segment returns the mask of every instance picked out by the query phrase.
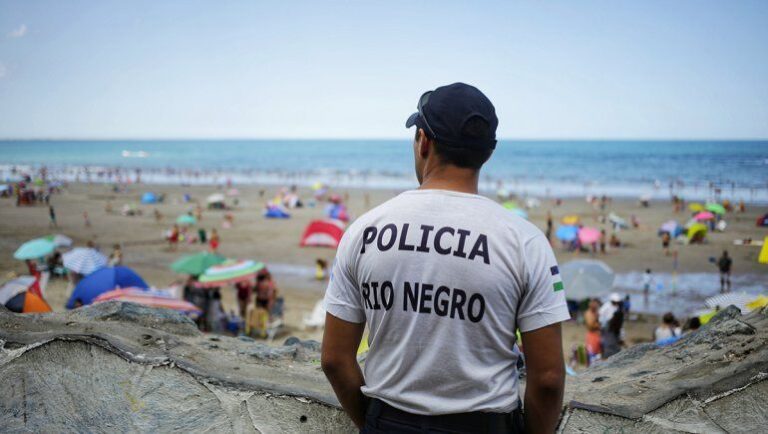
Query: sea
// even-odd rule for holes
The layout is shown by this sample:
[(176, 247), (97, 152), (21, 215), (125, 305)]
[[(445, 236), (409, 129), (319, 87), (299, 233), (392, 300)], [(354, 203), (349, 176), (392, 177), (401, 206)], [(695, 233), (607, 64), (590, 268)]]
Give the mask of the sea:
[[(66, 181), (109, 182), (140, 180), (145, 183), (214, 184), (229, 182), (237, 184), (306, 185), (322, 182), (333, 186), (393, 189), (408, 189), (417, 185), (413, 170), (413, 152), (410, 140), (348, 140), (0, 140), (0, 180), (11, 181), (26, 173), (33, 173), (45, 166), (51, 177)], [(689, 200), (707, 200), (723, 198), (750, 203), (768, 203), (768, 141), (627, 141), (605, 140), (500, 140), (492, 157), (482, 171), (481, 188), (486, 191), (502, 190), (520, 196), (535, 196), (544, 198), (607, 195), (612, 197), (668, 199), (673, 193)]]

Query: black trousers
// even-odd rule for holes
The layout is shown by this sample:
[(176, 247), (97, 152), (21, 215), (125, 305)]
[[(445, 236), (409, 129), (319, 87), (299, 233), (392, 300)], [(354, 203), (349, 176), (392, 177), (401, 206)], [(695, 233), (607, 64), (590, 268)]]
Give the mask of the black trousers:
[(409, 433), (438, 433), (443, 434), (476, 433), (507, 433), (522, 434), (524, 430), (523, 419), (520, 406), (510, 414), (477, 412), (431, 416), (417, 415), (397, 409), (377, 399), (371, 399), (368, 405), (365, 422), (360, 434)]

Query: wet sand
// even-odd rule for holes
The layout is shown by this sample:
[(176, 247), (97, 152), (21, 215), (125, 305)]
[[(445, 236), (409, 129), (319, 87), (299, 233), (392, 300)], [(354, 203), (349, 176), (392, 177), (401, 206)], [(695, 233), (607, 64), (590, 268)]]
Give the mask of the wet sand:
[[(181, 243), (176, 251), (171, 251), (163, 240), (163, 234), (181, 213), (194, 210), (196, 200), (204, 206), (207, 195), (227, 190), (212, 186), (132, 185), (127, 192), (113, 193), (110, 186), (100, 184), (69, 184), (63, 192), (52, 197), (58, 220), (58, 228), (50, 228), (46, 206), (16, 207), (13, 199), (0, 199), (0, 277), (26, 273), (25, 264), (12, 258), (13, 251), (24, 241), (51, 233), (62, 233), (72, 238), (77, 246), (92, 240), (107, 255), (115, 243), (123, 244), (124, 264), (136, 270), (152, 286), (163, 288), (183, 277), (171, 272), (169, 265), (181, 255), (198, 252), (208, 246)], [(302, 320), (323, 295), (325, 282), (316, 281), (311, 274), (315, 259), (320, 257), (332, 263), (334, 251), (330, 249), (299, 247), (300, 236), (310, 220), (322, 218), (324, 204), (291, 210), (291, 219), (265, 219), (262, 215), (264, 205), (279, 189), (275, 187), (239, 186), (238, 204), (230, 211), (234, 218), (234, 226), (228, 229), (222, 227), (225, 211), (205, 209), (199, 226), (209, 230), (216, 227), (221, 237), (220, 253), (228, 257), (256, 259), (275, 266), (275, 275), (279, 289), (286, 300), (285, 318), (289, 333), (305, 338), (320, 339), (322, 331), (303, 329)], [(651, 268), (656, 273), (672, 272), (674, 264), (672, 256), (665, 256), (656, 232), (661, 223), (672, 218), (684, 223), (688, 217), (688, 211), (675, 215), (669, 202), (653, 202), (649, 208), (641, 208), (636, 201), (614, 200), (604, 212), (612, 211), (627, 219), (634, 213), (640, 222), (640, 228), (621, 231), (618, 236), (628, 246), (593, 256), (606, 262), (617, 272), (623, 273)], [(709, 258), (719, 256), (726, 247), (734, 259), (733, 274), (768, 274), (768, 268), (757, 263), (758, 247), (733, 246), (733, 239), (752, 238), (759, 241), (768, 234), (768, 229), (754, 227), (757, 216), (766, 212), (766, 208), (749, 207), (746, 214), (730, 214), (725, 217), (729, 225), (726, 232), (710, 234), (705, 245), (672, 245), (678, 252), (678, 273), (717, 272)], [(597, 223), (598, 212), (583, 199), (567, 199), (558, 207), (550, 200), (542, 200), (542, 206), (529, 211), (531, 221), (543, 230), (548, 209), (552, 212), (556, 228), (563, 215), (578, 214), (585, 225), (604, 229), (610, 234), (610, 225)], [(356, 216), (396, 195), (399, 191), (350, 189), (335, 191), (342, 196), (348, 195), (347, 204), (352, 215)], [(68, 297), (66, 281), (53, 279), (47, 287), (46, 296), (54, 310), (63, 310)], [(650, 339), (656, 319), (649, 318), (645, 321), (630, 322), (627, 326), (627, 341), (636, 342)], [(583, 340), (583, 329), (572, 321), (564, 327), (564, 345), (566, 349)], [(166, 194), (164, 204), (140, 205), (140, 195), (146, 191)], [(555, 252), (561, 264), (575, 258), (593, 258), (591, 253), (568, 253), (556, 244)], [(130, 217), (119, 214), (124, 204), (135, 204), (144, 214)], [(234, 309), (234, 289), (224, 289), (222, 294), (226, 310)], [(299, 195), (306, 201), (311, 198), (310, 190), (303, 189)], [(156, 223), (153, 213), (156, 208), (165, 218)], [(191, 194), (193, 202), (183, 203), (183, 193)], [(92, 225), (86, 227), (82, 213), (87, 212)], [(108, 202), (112, 209), (111, 213), (106, 210)]]

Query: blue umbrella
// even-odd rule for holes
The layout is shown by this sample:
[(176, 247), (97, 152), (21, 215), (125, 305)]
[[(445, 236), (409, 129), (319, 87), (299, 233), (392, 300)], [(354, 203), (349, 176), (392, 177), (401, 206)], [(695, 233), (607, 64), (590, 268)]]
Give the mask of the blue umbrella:
[(137, 288), (148, 289), (148, 286), (141, 277), (129, 268), (121, 266), (103, 268), (94, 272), (79, 282), (72, 294), (66, 305), (69, 310), (75, 307), (75, 301), (78, 300), (84, 305), (90, 304), (98, 296), (106, 292), (119, 288), (127, 288), (132, 287)]
[(556, 236), (559, 240), (564, 241), (571, 241), (575, 240), (578, 234), (578, 227), (571, 225), (564, 225), (557, 228)]

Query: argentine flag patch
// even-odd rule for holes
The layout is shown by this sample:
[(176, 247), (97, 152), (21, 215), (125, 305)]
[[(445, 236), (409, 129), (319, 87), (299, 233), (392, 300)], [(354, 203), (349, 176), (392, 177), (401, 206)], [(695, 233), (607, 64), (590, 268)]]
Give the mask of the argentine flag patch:
[(553, 286), (553, 288), (555, 292), (559, 291), (564, 290), (564, 286), (560, 275), (558, 266), (551, 266), (550, 271), (554, 281)]

